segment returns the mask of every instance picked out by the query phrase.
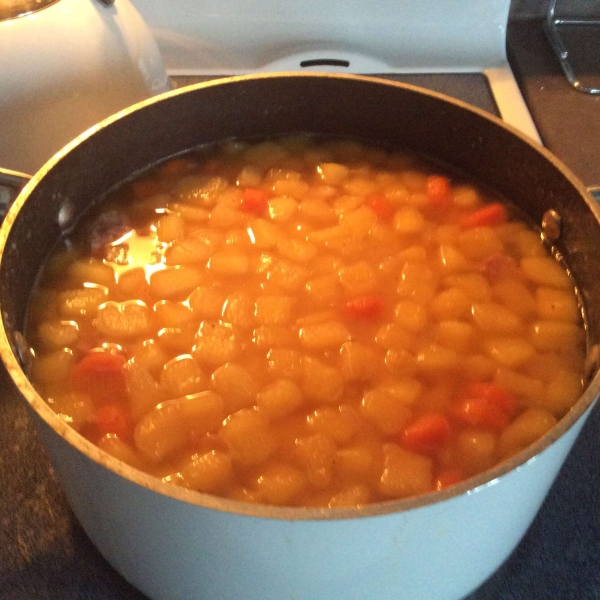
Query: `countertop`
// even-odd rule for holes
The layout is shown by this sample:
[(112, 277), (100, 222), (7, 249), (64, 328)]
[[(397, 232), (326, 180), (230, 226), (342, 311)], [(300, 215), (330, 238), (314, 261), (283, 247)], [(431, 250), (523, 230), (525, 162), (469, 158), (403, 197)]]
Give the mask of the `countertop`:
[[(105, 562), (74, 519), (22, 405), (5, 373), (0, 371), (0, 559), (0, 600), (143, 600), (144, 596), (135, 590)], [(484, 585), (470, 596), (468, 600), (600, 600), (600, 408), (592, 413), (535, 521), (511, 557)], [(581, 94), (569, 86), (542, 32), (541, 21), (511, 21), (508, 33), (509, 59), (544, 144), (568, 165), (586, 185), (600, 184), (600, 161), (595, 158), (595, 145), (600, 136), (600, 98)], [(442, 77), (437, 81), (438, 91), (445, 91)], [(467, 84), (464, 99), (468, 101), (470, 88)]]

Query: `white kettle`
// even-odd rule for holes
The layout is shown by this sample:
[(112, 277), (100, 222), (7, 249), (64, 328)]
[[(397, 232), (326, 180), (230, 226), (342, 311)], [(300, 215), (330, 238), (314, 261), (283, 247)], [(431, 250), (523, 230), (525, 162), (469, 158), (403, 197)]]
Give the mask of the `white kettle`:
[(33, 174), (57, 151), (69, 141), (102, 119), (130, 105), (171, 88), (159, 50), (146, 23), (128, 0), (0, 0), (0, 167)]

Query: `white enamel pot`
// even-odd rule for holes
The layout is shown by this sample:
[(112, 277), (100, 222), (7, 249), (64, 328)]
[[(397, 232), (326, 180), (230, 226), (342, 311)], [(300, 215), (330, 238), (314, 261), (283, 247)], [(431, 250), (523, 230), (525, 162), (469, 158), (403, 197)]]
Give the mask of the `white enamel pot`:
[[(590, 194), (556, 158), (498, 120), (464, 104), (409, 86), (356, 76), (315, 74), (276, 74), (234, 78), (188, 87), (141, 103), (106, 120), (69, 144), (33, 177), (12, 206), (0, 230), (0, 299), (2, 315), (0, 351), (4, 364), (22, 394), (74, 512), (94, 544), (118, 572), (153, 600), (218, 600), (459, 599), (484, 582), (510, 554), (529, 527), (594, 404), (600, 384), (595, 362), (600, 326), (600, 214)], [(446, 490), (417, 498), (371, 505), (360, 509), (302, 509), (259, 506), (221, 499), (165, 484), (106, 455), (62, 422), (33, 389), (21, 367), (22, 332), (27, 301), (43, 260), (72, 219), (106, 191), (143, 168), (202, 143), (236, 137), (261, 137), (301, 131), (348, 136), (425, 153), (482, 181), (514, 201), (538, 224), (548, 209), (555, 209), (562, 218), (560, 236), (556, 243), (578, 283), (586, 310), (591, 375), (581, 398), (557, 426), (525, 451), (483, 474)]]

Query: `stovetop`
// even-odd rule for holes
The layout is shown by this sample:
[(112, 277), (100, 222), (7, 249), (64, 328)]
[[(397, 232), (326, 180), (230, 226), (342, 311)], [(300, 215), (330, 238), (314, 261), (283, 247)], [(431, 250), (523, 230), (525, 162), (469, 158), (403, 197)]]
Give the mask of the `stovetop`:
[[(22, 401), (17, 397), (5, 373), (0, 371), (0, 508), (0, 600), (143, 600), (144, 596), (133, 588), (112, 569), (93, 546), (72, 514), (32, 427)], [(600, 456), (600, 410), (595, 409), (590, 417), (538, 516), (512, 556), (469, 600), (528, 600), (557, 599), (598, 600), (600, 595), (600, 471), (597, 467)], [(545, 144), (569, 165), (587, 184), (600, 183), (600, 162), (593, 157), (594, 143), (600, 133), (600, 99), (588, 99), (568, 87), (541, 34), (539, 23), (523, 23), (509, 31), (510, 57), (523, 93)], [(495, 114), (498, 109), (489, 89), (487, 78), (480, 74), (393, 75), (393, 78), (448, 94)], [(177, 77), (176, 84), (183, 85), (199, 80)]]

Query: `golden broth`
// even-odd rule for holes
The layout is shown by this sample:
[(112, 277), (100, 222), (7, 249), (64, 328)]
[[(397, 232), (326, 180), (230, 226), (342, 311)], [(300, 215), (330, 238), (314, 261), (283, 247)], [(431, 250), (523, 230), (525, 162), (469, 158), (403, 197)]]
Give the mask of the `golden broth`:
[(348, 141), (294, 137), (255, 143), (230, 142), (170, 160), (121, 187), (82, 221), (77, 231), (49, 258), (29, 310), (28, 339), (34, 351), (32, 381), (54, 410), (83, 435), (119, 459), (177, 485), (244, 501), (296, 506), (351, 506), (417, 495), (448, 486), (483, 471), (535, 441), (569, 410), (582, 391), (584, 329), (573, 281), (545, 247), (540, 234), (518, 219), (509, 205), (473, 183), (456, 178), (416, 157)]

